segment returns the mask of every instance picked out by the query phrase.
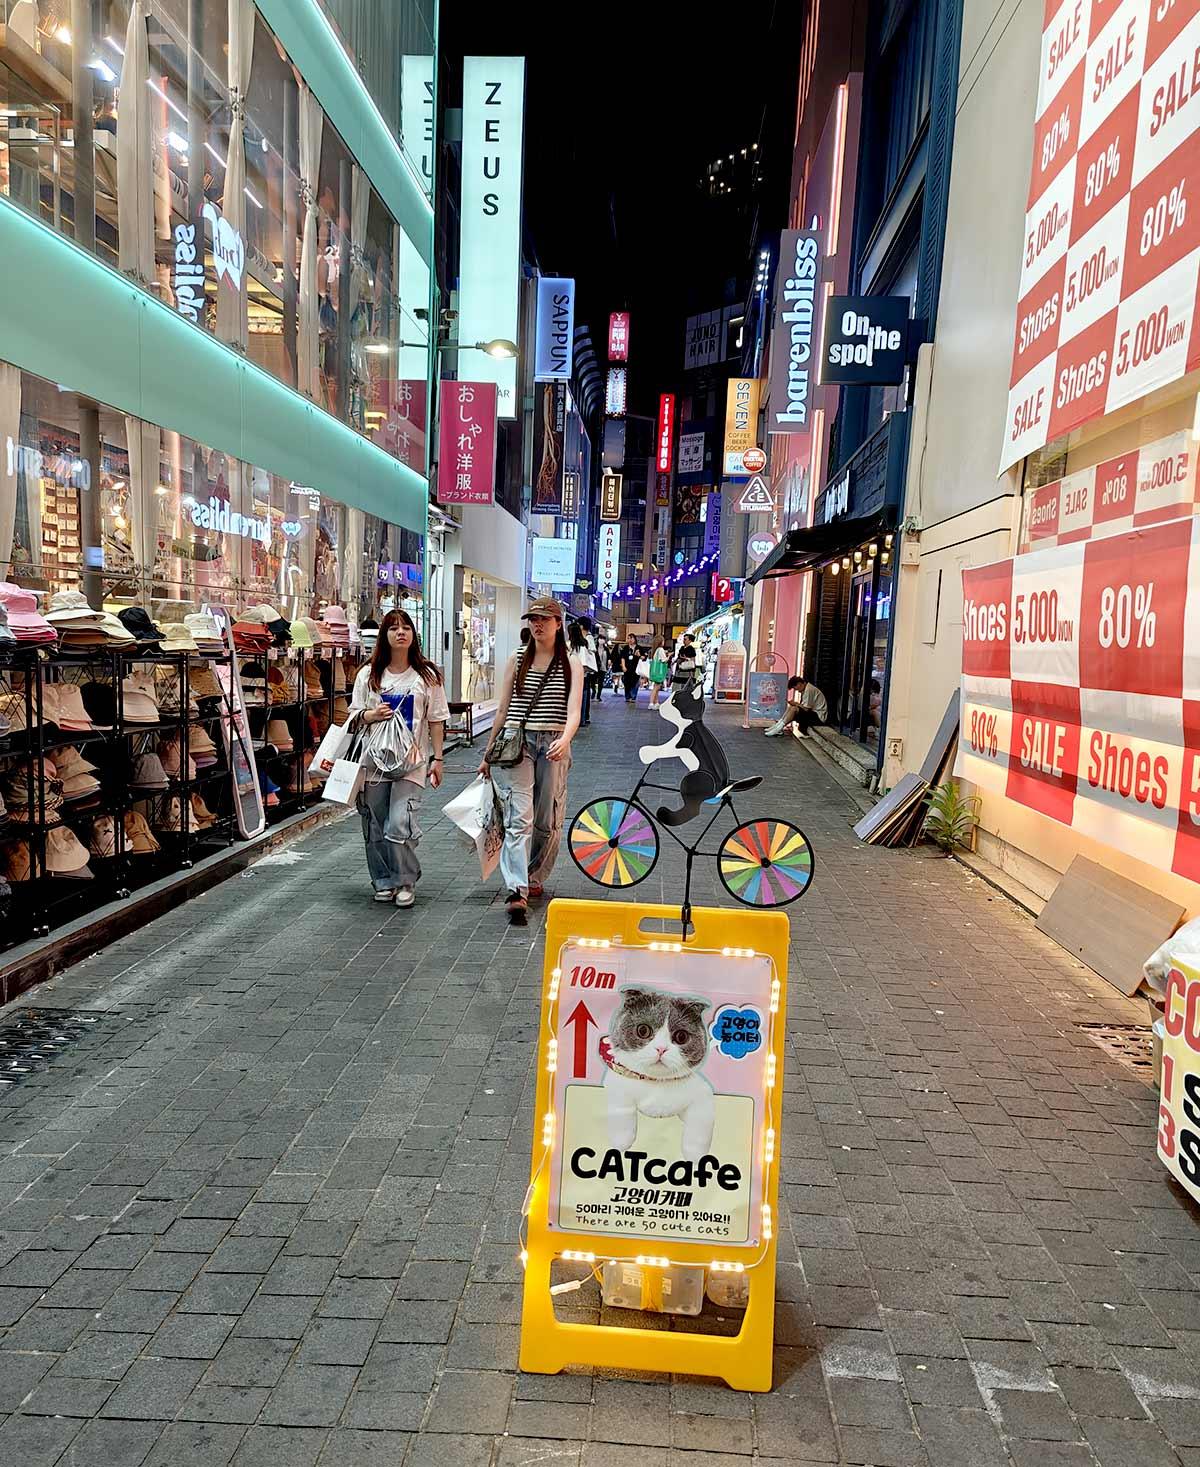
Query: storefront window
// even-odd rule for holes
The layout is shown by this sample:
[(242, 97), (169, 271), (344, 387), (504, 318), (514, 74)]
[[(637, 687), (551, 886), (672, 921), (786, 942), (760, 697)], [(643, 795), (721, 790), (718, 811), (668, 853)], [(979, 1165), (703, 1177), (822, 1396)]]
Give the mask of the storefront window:
[(474, 702), (486, 701), (496, 696), (496, 643), (497, 587), (475, 572), (466, 569), (463, 574), (460, 622), (462, 649), (461, 686), (463, 700)]
[[(0, 0), (5, 29), (0, 52), (0, 195), (78, 242), (195, 323), (376, 441), (421, 473), (425, 468), (428, 270), (249, 0), (93, 0), (87, 34), (73, 33), (69, 0)], [(392, 25), (376, 66), (401, 65)], [(400, 6), (401, 29), (425, 26), (418, 6)], [(90, 56), (80, 81), (71, 64), (76, 47)], [(397, 19), (390, 4), (377, 17)], [(359, 24), (365, 10), (350, 6)]]

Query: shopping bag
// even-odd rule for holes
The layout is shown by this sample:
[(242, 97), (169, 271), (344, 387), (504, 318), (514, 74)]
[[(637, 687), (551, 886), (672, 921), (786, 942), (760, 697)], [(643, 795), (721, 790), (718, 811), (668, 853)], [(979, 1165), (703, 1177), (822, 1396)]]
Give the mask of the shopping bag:
[(318, 778), (323, 778), (331, 774), (336, 761), (342, 758), (348, 749), (352, 738), (347, 726), (341, 726), (334, 724), (328, 728), (308, 768), (308, 774)]
[(369, 724), (364, 732), (363, 749), (379, 772), (388, 777), (398, 776), (420, 761), (421, 755), (402, 714), (395, 710), (391, 719)]
[(443, 814), (453, 822), (472, 843), (481, 835), (490, 817), (491, 808), (495, 798), (491, 780), (479, 775), (443, 807)]
[(655, 659), (650, 662), (649, 677), (652, 682), (662, 684), (666, 682), (669, 676), (670, 670), (668, 663), (660, 659)]
[(650, 663), (648, 659), (643, 658), (638, 661), (636, 668), (636, 675), (640, 678), (645, 679), (649, 677), (650, 673)]
[(322, 791), (322, 799), (349, 806), (354, 804), (365, 780), (365, 770), (358, 754), (352, 758), (343, 758), (336, 760)]
[(504, 836), (503, 810), (493, 791), (490, 809), (487, 813), (483, 828), (475, 840), (476, 851), (479, 859), (482, 880), (487, 881), (497, 869)]

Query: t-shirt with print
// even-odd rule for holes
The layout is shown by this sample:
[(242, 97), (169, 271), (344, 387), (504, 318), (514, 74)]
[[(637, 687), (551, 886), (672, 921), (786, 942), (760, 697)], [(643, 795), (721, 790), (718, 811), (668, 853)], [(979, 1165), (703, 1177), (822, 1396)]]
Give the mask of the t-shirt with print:
[(354, 684), (351, 712), (377, 707), (385, 700), (381, 695), (386, 694), (389, 704), (397, 699), (395, 717), (402, 717), (421, 753), (421, 759), (403, 774), (403, 778), (421, 785), (425, 784), (430, 745), (429, 724), (448, 722), (449, 712), (443, 683), (428, 683), (412, 668), (399, 673), (386, 670), (382, 677), (380, 694), (376, 694), (369, 686), (370, 668), (365, 666), (359, 673)]

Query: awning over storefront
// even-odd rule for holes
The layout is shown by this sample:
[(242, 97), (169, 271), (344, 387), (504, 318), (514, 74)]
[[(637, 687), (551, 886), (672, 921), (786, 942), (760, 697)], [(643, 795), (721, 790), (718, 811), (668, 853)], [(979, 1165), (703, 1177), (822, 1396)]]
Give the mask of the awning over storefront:
[(766, 579), (799, 572), (849, 552), (876, 536), (895, 529), (895, 510), (891, 507), (885, 507), (876, 513), (859, 518), (841, 519), (789, 531), (776, 547), (746, 579), (751, 584)]

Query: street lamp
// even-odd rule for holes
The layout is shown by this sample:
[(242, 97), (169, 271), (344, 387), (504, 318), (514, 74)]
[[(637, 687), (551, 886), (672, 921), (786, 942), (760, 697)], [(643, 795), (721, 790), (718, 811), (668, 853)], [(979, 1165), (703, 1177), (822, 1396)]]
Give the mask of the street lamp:
[[(512, 359), (517, 357), (519, 349), (516, 343), (508, 339), (498, 338), (486, 342), (466, 343), (440, 343), (437, 349), (442, 352), (477, 350), (482, 351), (496, 359)], [(364, 342), (364, 351), (373, 354), (387, 354), (394, 346), (399, 349), (411, 348), (424, 351), (428, 349), (428, 342), (408, 343), (401, 341), (394, 343), (379, 340)]]

